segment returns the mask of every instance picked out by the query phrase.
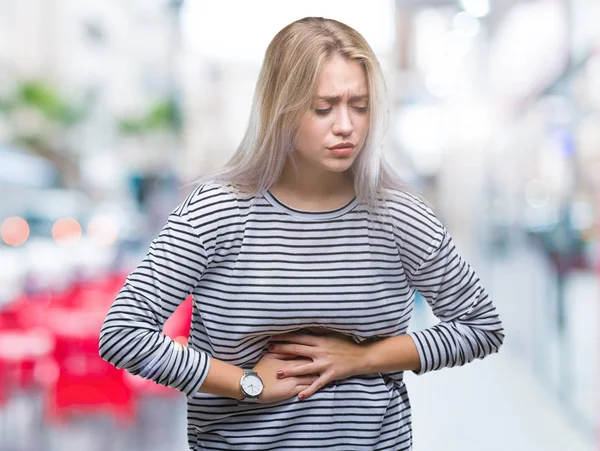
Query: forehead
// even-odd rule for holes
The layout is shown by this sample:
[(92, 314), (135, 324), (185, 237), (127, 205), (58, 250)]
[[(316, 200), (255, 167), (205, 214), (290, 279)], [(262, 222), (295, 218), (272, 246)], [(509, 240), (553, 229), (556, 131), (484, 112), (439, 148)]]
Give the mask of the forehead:
[(316, 93), (317, 97), (336, 97), (368, 95), (368, 87), (365, 69), (357, 62), (335, 54), (331, 59), (326, 62), (321, 71), (317, 80)]

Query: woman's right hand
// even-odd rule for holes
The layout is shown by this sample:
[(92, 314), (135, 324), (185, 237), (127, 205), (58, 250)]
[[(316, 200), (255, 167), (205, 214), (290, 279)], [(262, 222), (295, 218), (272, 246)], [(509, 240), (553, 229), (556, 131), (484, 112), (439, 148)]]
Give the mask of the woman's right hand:
[(281, 379), (277, 378), (277, 371), (292, 368), (296, 366), (303, 365), (312, 360), (306, 358), (298, 357), (291, 359), (282, 360), (275, 355), (268, 353), (261, 358), (253, 369), (257, 372), (264, 384), (264, 389), (258, 399), (258, 403), (271, 403), (281, 401), (296, 396), (318, 379), (319, 374), (310, 375), (306, 375)]

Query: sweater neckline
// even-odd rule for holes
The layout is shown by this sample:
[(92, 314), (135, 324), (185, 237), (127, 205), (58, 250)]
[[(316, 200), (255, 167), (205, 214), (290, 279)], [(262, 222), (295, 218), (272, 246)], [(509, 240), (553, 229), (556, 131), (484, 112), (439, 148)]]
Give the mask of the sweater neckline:
[(358, 199), (355, 197), (346, 204), (341, 207), (332, 210), (316, 211), (295, 209), (289, 206), (280, 200), (268, 189), (264, 194), (265, 199), (276, 209), (279, 211), (298, 218), (316, 221), (322, 220), (333, 219), (341, 216), (353, 210), (358, 204)]

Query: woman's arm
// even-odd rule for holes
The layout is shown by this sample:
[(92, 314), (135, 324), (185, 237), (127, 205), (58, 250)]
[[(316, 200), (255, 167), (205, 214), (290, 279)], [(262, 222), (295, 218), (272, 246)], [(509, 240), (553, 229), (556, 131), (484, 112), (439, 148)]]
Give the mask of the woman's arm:
[(145, 258), (130, 275), (107, 314), (100, 335), (100, 355), (106, 361), (133, 374), (152, 380), (159, 384), (179, 390), (192, 397), (207, 377), (210, 367), (209, 356), (190, 347), (184, 346), (176, 342), (162, 332), (164, 324), (174, 311), (193, 290), (199, 281), (206, 267), (207, 257), (201, 241), (185, 216), (176, 211), (169, 216), (167, 223), (153, 241)]
[(417, 375), (447, 367), (461, 366), (476, 359), (480, 359), (498, 351), (504, 340), (503, 327), (497, 311), (480, 280), (468, 263), (459, 255), (449, 234), (444, 230), (440, 243), (430, 256), (410, 277), (410, 284), (418, 290), (427, 301), (436, 317), (441, 321), (429, 329), (410, 333), (419, 353), (420, 366)]
[[(264, 389), (258, 399), (258, 403), (272, 403), (299, 395), (302, 391), (307, 389), (318, 379), (318, 375), (308, 374), (293, 376), (283, 379), (277, 377), (277, 371), (282, 369), (286, 371), (291, 370), (295, 367), (306, 363), (306, 359), (281, 360), (271, 354), (265, 354), (253, 369), (257, 372), (263, 381)], [(219, 396), (242, 400), (243, 398), (240, 388), (240, 379), (244, 373), (241, 368), (216, 359), (211, 358), (210, 370), (200, 389), (201, 392), (213, 394)]]
[[(102, 358), (117, 367), (165, 386), (179, 390), (190, 397), (199, 391), (241, 400), (240, 381), (244, 371), (240, 368), (213, 358), (206, 353), (177, 343), (162, 332), (164, 324), (178, 306), (195, 289), (208, 265), (209, 259), (201, 238), (180, 207), (170, 215), (166, 224), (152, 243), (146, 257), (130, 275), (107, 314), (100, 335), (99, 351)], [(263, 379), (265, 388), (258, 401), (265, 402), (276, 401), (294, 396), (314, 382), (316, 376), (305, 376), (284, 381), (278, 380), (275, 374), (280, 367), (290, 368), (305, 361), (282, 361), (269, 356), (260, 360), (255, 369)]]

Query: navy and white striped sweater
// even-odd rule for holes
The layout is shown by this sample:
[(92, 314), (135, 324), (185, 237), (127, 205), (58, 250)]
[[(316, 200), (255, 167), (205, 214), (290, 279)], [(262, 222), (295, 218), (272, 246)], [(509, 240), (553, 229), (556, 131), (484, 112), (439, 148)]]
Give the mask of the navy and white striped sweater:
[[(215, 183), (198, 186), (173, 212), (142, 262), (130, 275), (106, 317), (101, 333), (100, 354), (111, 364), (186, 393), (188, 400), (188, 439), (191, 450), (412, 450), (411, 409), (401, 372), (353, 377), (324, 388), (303, 402), (295, 397), (275, 404), (241, 404), (236, 400), (198, 392), (209, 370), (209, 356), (250, 369), (265, 352), (270, 336), (311, 327), (325, 328), (348, 335), (358, 342), (407, 333), (416, 289), (425, 297), (440, 322), (434, 327), (411, 334), (422, 360), (420, 373), (461, 365), (499, 350), (504, 336), (501, 322), (490, 299), (475, 273), (457, 252), (449, 234), (426, 205), (409, 194), (396, 192), (387, 197), (382, 215), (372, 216), (356, 199), (341, 208), (326, 212), (297, 211), (283, 204), (269, 192), (254, 198), (239, 196), (234, 190)], [(161, 333), (166, 319), (191, 292), (193, 296), (193, 321), (187, 348)]]

